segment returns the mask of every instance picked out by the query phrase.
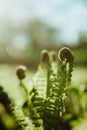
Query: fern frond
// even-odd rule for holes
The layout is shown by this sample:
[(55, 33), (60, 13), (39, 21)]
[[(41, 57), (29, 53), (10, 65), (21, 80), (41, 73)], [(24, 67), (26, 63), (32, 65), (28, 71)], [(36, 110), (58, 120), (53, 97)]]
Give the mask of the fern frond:
[(15, 106), (12, 112), (12, 113), (16, 120), (17, 124), (19, 127), (19, 129), (23, 130), (27, 129), (25, 130), (31, 130), (31, 127), (33, 130), (33, 126), (29, 118), (25, 116), (23, 112), (21, 107)]
[[(24, 66), (19, 66), (16, 73), (17, 73), (18, 79), (19, 77), (20, 85), (19, 83), (21, 89), (22, 88), (24, 90), (25, 96), (25, 103), (24, 101), (23, 105), (21, 109), (24, 111), (20, 111), (20, 109), (16, 109), (16, 111), (14, 111), (17, 119), (19, 119), (19, 125), (23, 127), (25, 127), (22, 125), (26, 125), (24, 121), (24, 120), (28, 119), (27, 120), (29, 123), (28, 118), (29, 117), (32, 123), (33, 128), (32, 126), (32, 128), (40, 130), (39, 129), (41, 128), (42, 124), (42, 120), (40, 119), (40, 115), (38, 114), (36, 109), (34, 107), (31, 101), (31, 100), (33, 96), (33, 90), (30, 92), (29, 92), (23, 82), (23, 80), (25, 77), (26, 76), (25, 73), (26, 70)], [(17, 110), (20, 114), (20, 117), (18, 116), (19, 114), (17, 114)]]
[(69, 85), (71, 81), (72, 73), (73, 69), (74, 59), (73, 53), (70, 48), (64, 47), (61, 49), (60, 50), (58, 56), (61, 62), (62, 60), (62, 62), (66, 61), (67, 65), (66, 64), (67, 78), (67, 85)]
[(57, 74), (58, 66), (57, 54), (56, 51), (51, 51), (49, 52), (51, 65), (52, 72), (53, 74)]
[(16, 122), (18, 127), (18, 129), (23, 130), (27, 129), (30, 130), (31, 130), (31, 127), (29, 126), (31, 126), (29, 118), (25, 116), (23, 112), (21, 107), (16, 106), (13, 100), (11, 99), (10, 98), (6, 92), (4, 91), (2, 87), (0, 87), (0, 101), (5, 107), (8, 113), (8, 114), (12, 116)]
[(48, 88), (49, 84), (49, 79), (51, 71), (51, 67), (50, 63), (49, 54), (47, 50), (43, 50), (41, 53), (41, 62), (35, 75), (34, 76), (34, 81), (33, 79), (34, 85), (36, 88), (38, 92), (39, 96), (40, 96), (45, 99), (46, 99), (46, 98), (49, 94), (49, 86)]
[[(48, 115), (45, 122), (46, 123), (45, 126), (46, 126), (45, 129), (49, 129), (53, 128), (55, 130), (59, 128), (59, 123), (62, 115), (65, 111), (65, 100), (67, 96), (67, 88), (70, 82), (72, 69), (73, 62), (73, 58), (74, 59), (72, 54), (70, 50), (71, 49), (63, 48), (62, 48), (59, 53), (60, 59), (62, 61), (58, 66), (57, 74), (55, 75), (51, 73), (49, 83), (50, 81), (50, 95), (47, 101), (46, 114), (47, 115)], [(68, 65), (69, 63), (69, 67)], [(47, 123), (48, 121), (48, 125)]]
[(46, 116), (47, 114), (45, 124), (45, 129), (48, 130), (46, 129), (50, 129), (53, 128), (51, 129), (55, 130), (59, 128), (59, 122), (61, 117), (65, 110), (65, 102), (66, 94), (64, 89), (66, 86), (66, 77), (65, 79), (66, 75), (66, 72), (65, 67), (66, 69), (66, 64), (63, 64), (58, 70), (57, 75), (51, 75), (50, 78), (50, 87), (51, 87), (50, 91), (50, 95), (47, 101), (46, 112)]
[(51, 71), (50, 61), (49, 59), (49, 55), (47, 50), (43, 50), (41, 54), (41, 62), (35, 75), (34, 74), (33, 85), (34, 83), (33, 91), (33, 95), (31, 99), (33, 106), (36, 110), (40, 117), (39, 118), (44, 122), (43, 120), (45, 111), (47, 97), (48, 97), (50, 91), (49, 80), (50, 75)]

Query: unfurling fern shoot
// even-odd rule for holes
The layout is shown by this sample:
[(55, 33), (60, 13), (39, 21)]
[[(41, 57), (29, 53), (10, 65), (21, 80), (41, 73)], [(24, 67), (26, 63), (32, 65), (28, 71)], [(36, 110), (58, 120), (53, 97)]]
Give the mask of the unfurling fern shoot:
[[(49, 54), (47, 50), (43, 50), (41, 53), (41, 63), (39, 64), (38, 69), (34, 76), (33, 80), (33, 84), (34, 86), (33, 90), (35, 90), (34, 93), (34, 94), (31, 100), (32, 100), (33, 105), (37, 112), (37, 114), (38, 114), (40, 115), (39, 120), (41, 119), (44, 123), (45, 111), (45, 106), (46, 100), (49, 94), (49, 84), (50, 70), (51, 66), (50, 65)], [(36, 114), (36, 118), (38, 122), (38, 118)], [(35, 123), (34, 119), (33, 120)]]
[(55, 130), (60, 129), (59, 126), (60, 120), (62, 115), (65, 111), (65, 100), (67, 96), (67, 88), (70, 82), (72, 69), (73, 65), (73, 62), (74, 58), (72, 53), (70, 49), (65, 47), (61, 49), (60, 50), (58, 56), (61, 62), (62, 63), (58, 64), (58, 67), (56, 75), (55, 75), (51, 73), (50, 76), (50, 81), (49, 79), (50, 87), (50, 92), (49, 97), (47, 101), (47, 109), (46, 113), (47, 117), (45, 122), (45, 130), (50, 129), (51, 129)]
[(56, 51), (50, 51), (49, 53), (50, 57), (51, 67), (53, 74), (57, 74), (58, 66), (57, 54)]
[(28, 89), (27, 91), (26, 87), (23, 82), (23, 79), (25, 79), (26, 75), (27, 68), (25, 66), (21, 65), (17, 67), (16, 73), (18, 77), (19, 81), (20, 79), (20, 85), (19, 83), (20, 87), (22, 87), (23, 88), (26, 96), (28, 97)]
[(39, 96), (42, 98), (46, 99), (46, 98), (49, 94), (49, 79), (51, 71), (51, 67), (49, 58), (49, 54), (47, 50), (43, 50), (41, 53), (41, 62), (38, 67), (38, 69), (34, 76), (33, 81), (35, 87), (38, 91)]
[(60, 50), (58, 56), (60, 61), (62, 62), (66, 62), (67, 66), (66, 70), (67, 68), (66, 72), (67, 70), (67, 84), (68, 86), (71, 81), (72, 74), (74, 61), (74, 57), (73, 53), (70, 48), (64, 47), (61, 49)]

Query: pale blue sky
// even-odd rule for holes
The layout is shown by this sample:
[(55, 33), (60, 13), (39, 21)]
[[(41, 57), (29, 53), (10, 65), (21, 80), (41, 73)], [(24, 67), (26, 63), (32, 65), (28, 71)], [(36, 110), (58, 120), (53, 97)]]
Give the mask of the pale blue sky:
[(78, 38), (79, 32), (85, 31), (86, 33), (87, 31), (87, 4), (86, 0), (0, 0), (0, 20), (1, 26), (6, 24), (6, 20), (7, 18), (11, 20), (16, 26), (24, 25), (26, 22), (32, 18), (38, 18), (60, 29), (62, 39), (67, 42), (73, 42), (77, 40)]

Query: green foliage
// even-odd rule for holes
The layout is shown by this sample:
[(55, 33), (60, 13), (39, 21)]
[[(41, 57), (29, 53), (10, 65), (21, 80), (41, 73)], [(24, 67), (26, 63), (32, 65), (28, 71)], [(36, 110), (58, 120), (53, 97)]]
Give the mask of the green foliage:
[[(65, 104), (68, 97), (67, 95), (69, 87), (69, 85), (71, 81), (71, 74), (73, 69), (73, 65), (74, 59), (73, 55), (70, 49), (65, 47), (61, 49), (60, 50), (58, 56), (60, 61), (58, 63), (58, 59), (57, 56), (55, 52), (48, 52), (47, 50), (43, 50), (41, 54), (41, 62), (32, 80), (32, 89), (30, 92), (24, 83), (23, 81), (26, 76), (26, 71), (25, 67), (21, 66), (19, 66), (16, 73), (18, 77), (20, 82), (19, 83), (20, 88), (22, 88), (25, 95), (23, 104), (21, 105), (23, 106), (17, 106), (14, 102), (14, 106), (12, 103), (12, 99), (7, 98), (8, 96), (5, 98), (8, 100), (4, 101), (3, 102), (4, 98), (1, 94), (0, 99), (0, 102), (2, 102), (8, 112), (11, 113), (17, 123), (17, 129), (26, 130), (32, 129), (37, 130), (60, 130), (61, 128), (61, 126), (60, 126), (63, 115), (65, 112)], [(2, 89), (1, 89), (0, 93), (3, 94)]]
[[(4, 106), (7, 112), (12, 118), (13, 122), (14, 122), (15, 126), (14, 125), (12, 129), (11, 127), (11, 130), (13, 129), (17, 130), (15, 129), (19, 129), (22, 130), (20, 129), (24, 130), (25, 128), (29, 128), (29, 120), (24, 114), (21, 108), (17, 106), (16, 105), (13, 101), (13, 100), (9, 98), (8, 94), (4, 91), (2, 87), (0, 87), (0, 104), (1, 102)], [(9, 123), (11, 123), (10, 121)], [(10, 128), (8, 129), (10, 130)]]
[[(65, 118), (66, 118), (68, 114), (68, 118), (67, 119), (72, 127), (74, 127), (79, 124), (80, 124), (86, 120), (87, 120), (87, 83), (82, 83), (84, 84), (81, 84), (77, 86), (73, 85), (75, 86), (72, 85), (69, 91), (69, 96), (67, 97), (69, 97), (68, 101), (66, 105), (66, 111)], [(70, 107), (71, 106), (73, 107)]]
[(85, 48), (79, 48), (73, 49), (74, 54), (75, 58), (75, 63), (79, 63), (79, 64), (83, 63), (85, 66), (87, 62), (87, 47), (83, 47)]

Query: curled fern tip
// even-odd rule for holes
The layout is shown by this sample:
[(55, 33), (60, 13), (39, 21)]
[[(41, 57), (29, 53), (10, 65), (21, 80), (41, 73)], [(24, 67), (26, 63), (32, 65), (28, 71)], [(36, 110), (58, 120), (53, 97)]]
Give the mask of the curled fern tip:
[(26, 67), (22, 65), (18, 66), (16, 73), (19, 79), (21, 80), (25, 78)]
[(41, 54), (41, 58), (43, 62), (45, 62), (49, 61), (49, 54), (47, 50), (42, 50)]
[(64, 47), (60, 49), (58, 55), (60, 61), (62, 61), (67, 60), (69, 62), (73, 62), (74, 58), (73, 53), (70, 48), (66, 47)]

